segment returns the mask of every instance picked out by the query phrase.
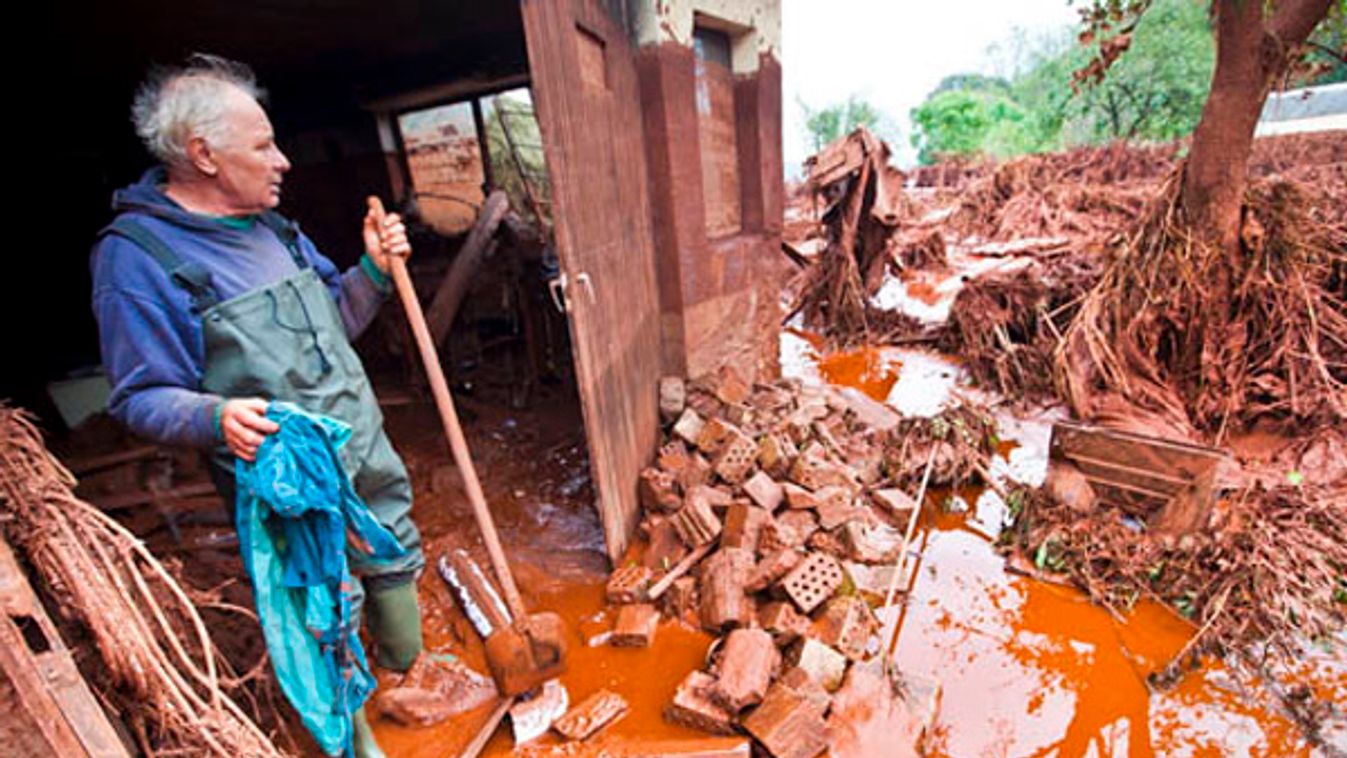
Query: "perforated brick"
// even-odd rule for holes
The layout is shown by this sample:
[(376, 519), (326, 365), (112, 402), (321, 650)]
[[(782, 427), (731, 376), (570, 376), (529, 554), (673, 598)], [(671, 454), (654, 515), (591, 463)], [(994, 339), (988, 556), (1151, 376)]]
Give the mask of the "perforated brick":
[(612, 573), (606, 586), (606, 596), (609, 602), (615, 604), (627, 604), (640, 602), (644, 599), (645, 593), (651, 582), (653, 575), (651, 568), (643, 565), (627, 565), (619, 568)]
[(735, 428), (724, 442), (714, 462), (714, 470), (726, 483), (737, 484), (743, 482), (753, 469), (756, 460), (757, 446), (753, 440)]
[(638, 498), (643, 508), (650, 513), (660, 513), (676, 511), (682, 507), (682, 501), (675, 489), (676, 478), (674, 474), (657, 467), (648, 467), (641, 472), (638, 481)]
[(792, 601), (802, 613), (810, 613), (833, 594), (843, 581), (843, 572), (838, 562), (830, 556), (819, 553), (813, 553), (779, 582), (778, 586)]

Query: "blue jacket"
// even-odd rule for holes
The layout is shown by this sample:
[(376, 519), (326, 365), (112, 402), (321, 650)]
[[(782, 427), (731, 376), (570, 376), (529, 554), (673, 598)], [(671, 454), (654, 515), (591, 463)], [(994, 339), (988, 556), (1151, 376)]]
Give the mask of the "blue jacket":
[[(99, 326), (102, 357), (112, 388), (108, 411), (139, 435), (164, 443), (209, 446), (217, 443), (216, 412), (223, 399), (202, 391), (204, 349), (200, 318), (192, 313), (189, 295), (169, 278), (150, 254), (120, 235), (106, 234), (96, 244), (92, 253), (93, 307)], [(220, 219), (191, 213), (163, 194), (160, 185), (167, 179), (161, 167), (113, 194), (113, 210), (130, 215), (172, 248), (184, 261), (197, 263), (207, 271), (221, 302), (298, 272), (297, 265), (279, 238), (265, 225), (254, 220)], [(301, 232), (299, 242), (301, 254), (327, 286), (340, 311), (348, 337), (354, 339), (369, 325), (390, 288), (383, 276), (367, 259), (342, 274)]]

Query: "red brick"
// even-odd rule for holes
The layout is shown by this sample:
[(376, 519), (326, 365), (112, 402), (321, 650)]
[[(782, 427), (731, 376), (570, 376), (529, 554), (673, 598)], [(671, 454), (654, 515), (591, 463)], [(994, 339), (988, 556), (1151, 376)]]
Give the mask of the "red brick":
[(808, 632), (810, 627), (809, 619), (799, 613), (789, 601), (775, 601), (764, 605), (758, 610), (758, 622), (764, 630), (770, 633), (779, 645), (787, 644)]
[(755, 505), (743, 501), (732, 503), (727, 509), (724, 522), (721, 544), (726, 547), (742, 548), (756, 553), (761, 531), (768, 518), (767, 512)]
[(643, 565), (629, 565), (618, 568), (611, 574), (606, 586), (606, 595), (608, 602), (615, 604), (626, 604), (640, 602), (644, 597), (645, 592), (652, 580), (653, 572), (650, 568)]
[(782, 549), (767, 554), (756, 564), (745, 585), (745, 589), (749, 592), (759, 592), (772, 585), (794, 568), (803, 560), (803, 554), (797, 550), (791, 549)]
[(628, 704), (619, 694), (606, 690), (601, 690), (591, 695), (552, 724), (555, 730), (570, 740), (582, 740), (625, 715), (628, 709)]
[(777, 686), (771, 689), (762, 704), (743, 720), (743, 727), (755, 737), (773, 758), (813, 758), (823, 752), (828, 745), (826, 724), (823, 718), (824, 711), (812, 701), (797, 694), (788, 688)]
[(710, 692), (716, 680), (710, 675), (701, 671), (691, 671), (677, 688), (672, 701), (664, 711), (665, 718), (674, 723), (714, 734), (731, 735), (735, 734), (734, 715), (711, 699)]
[(769, 512), (775, 511), (780, 505), (784, 497), (784, 488), (769, 475), (763, 471), (759, 471), (742, 484), (745, 494), (759, 506)]
[(653, 639), (660, 616), (659, 612), (653, 605), (647, 604), (623, 605), (618, 613), (610, 643), (613, 647), (648, 647)]
[(769, 633), (761, 629), (739, 628), (732, 631), (725, 637), (722, 646), (717, 680), (711, 691), (712, 699), (732, 712), (737, 713), (747, 707), (761, 702), (780, 663), (780, 655)]
[(752, 615), (753, 603), (744, 590), (744, 584), (754, 565), (752, 552), (737, 548), (722, 548), (701, 563), (698, 587), (700, 614), (703, 627), (716, 633), (721, 633), (728, 628), (745, 624)]

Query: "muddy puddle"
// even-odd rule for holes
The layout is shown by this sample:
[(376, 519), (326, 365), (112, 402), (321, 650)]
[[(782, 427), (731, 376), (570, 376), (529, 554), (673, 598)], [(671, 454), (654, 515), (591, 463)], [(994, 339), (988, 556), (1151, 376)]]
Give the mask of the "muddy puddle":
[[(1071, 589), (1007, 572), (993, 544), (1006, 516), (1004, 503), (991, 492), (932, 492), (914, 547), (907, 602), (899, 613), (895, 659), (905, 674), (940, 683), (943, 692), (929, 754), (939, 756), (1118, 756), (1311, 755), (1298, 729), (1274, 705), (1265, 689), (1248, 685), (1211, 660), (1169, 689), (1153, 692), (1146, 679), (1183, 648), (1195, 630), (1187, 621), (1160, 605), (1143, 603), (1120, 620)], [(703, 665), (712, 638), (698, 630), (664, 621), (648, 649), (616, 649), (600, 643), (612, 620), (605, 616), (602, 534), (593, 505), (578, 409), (559, 401), (527, 414), (484, 407), (470, 429), (469, 439), (529, 608), (558, 611), (571, 627), (569, 671), (562, 679), (573, 705), (601, 688), (615, 691), (630, 703), (629, 713), (577, 752), (561, 748), (552, 734), (516, 751), (507, 721), (488, 745), (484, 755), (590, 755), (615, 744), (702, 736), (664, 721), (661, 712), (686, 672)], [(937, 353), (917, 349), (871, 348), (844, 354), (821, 354), (817, 337), (791, 329), (782, 338), (783, 374), (853, 386), (909, 414), (930, 414), (971, 391), (960, 383), (960, 366)], [(483, 555), (433, 415), (425, 407), (390, 408), (389, 422), (409, 462), (418, 491), (417, 515), (432, 559), (451, 547), (466, 546)], [(374, 729), (390, 758), (454, 755), (470, 741), (490, 709), (484, 708), (430, 728), (405, 728), (379, 717)], [(455, 654), (479, 671), (487, 671), (480, 644), (434, 572), (427, 572), (420, 584), (428, 648)], [(1051, 412), (1025, 419), (1007, 415), (1000, 419), (1003, 442), (992, 474), (1037, 484), (1045, 474)], [(1308, 658), (1294, 675), (1334, 702), (1347, 702), (1347, 664), (1322, 655)]]
[[(581, 420), (573, 399), (560, 397), (531, 412), (511, 412), (491, 404), (475, 407), (477, 417), (467, 430), (470, 445), (519, 588), (529, 609), (556, 611), (566, 620), (571, 634), (567, 673), (560, 678), (573, 704), (603, 688), (617, 692), (631, 704), (627, 715), (600, 735), (605, 744), (630, 739), (696, 738), (700, 733), (664, 722), (661, 711), (689, 670), (702, 667), (712, 638), (700, 631), (669, 622), (662, 623), (650, 649), (616, 649), (600, 643), (612, 620), (605, 615), (604, 589), (608, 571), (601, 528), (594, 506)], [(408, 462), (418, 494), (415, 514), (431, 561), (454, 547), (468, 547), (485, 568), (487, 562), (458, 477), (451, 465), (437, 420), (430, 408), (412, 407), (387, 409), (388, 423)], [(376, 718), (373, 727), (389, 758), (438, 758), (457, 754), (470, 741), (491, 710), (489, 706), (429, 728), (404, 728), (386, 718)], [(478, 672), (488, 672), (482, 647), (437, 574), (428, 570), (420, 582), (427, 649), (455, 654)], [(508, 719), (482, 753), (487, 756), (515, 755)], [(551, 734), (529, 743), (528, 750), (543, 753), (561, 741)]]
[[(1158, 603), (1142, 602), (1125, 618), (1116, 618), (1074, 589), (1010, 573), (993, 545), (1007, 516), (1004, 502), (991, 491), (973, 490), (929, 495), (914, 547), (907, 602), (899, 612), (895, 659), (904, 673), (942, 685), (939, 721), (928, 750), (934, 756), (1284, 756), (1313, 754), (1294, 723), (1276, 708), (1268, 690), (1234, 675), (1219, 661), (1207, 661), (1172, 688), (1153, 691), (1146, 679), (1182, 651), (1195, 630), (1190, 622)], [(975, 394), (961, 384), (958, 364), (930, 351), (872, 347), (841, 354), (818, 354), (819, 339), (797, 329), (783, 335), (782, 364), (785, 375), (855, 386), (909, 414), (932, 414), (959, 396)], [(1045, 475), (1051, 424), (1062, 411), (1043, 411), (1027, 419), (1004, 413), (997, 417), (1003, 443), (991, 469), (994, 476), (1039, 485)], [(1300, 667), (1284, 678), (1307, 685), (1328, 702), (1347, 703), (1347, 662), (1311, 647)]]

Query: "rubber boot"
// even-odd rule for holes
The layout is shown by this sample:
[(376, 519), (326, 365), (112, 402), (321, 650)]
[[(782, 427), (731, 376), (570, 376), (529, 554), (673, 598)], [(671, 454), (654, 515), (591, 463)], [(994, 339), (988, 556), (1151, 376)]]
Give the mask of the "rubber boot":
[(402, 672), (408, 670), (422, 650), (423, 643), (420, 614), (415, 581), (408, 581), (404, 583), (377, 588), (368, 593), (369, 617), (369, 629), (376, 646), (376, 662), (382, 667)]
[(372, 729), (367, 720), (363, 705), (352, 714), (352, 721), (353, 727), (352, 742), (354, 758), (387, 758), (379, 746), (373, 735)]

